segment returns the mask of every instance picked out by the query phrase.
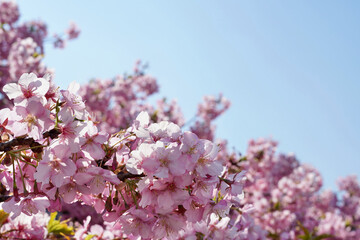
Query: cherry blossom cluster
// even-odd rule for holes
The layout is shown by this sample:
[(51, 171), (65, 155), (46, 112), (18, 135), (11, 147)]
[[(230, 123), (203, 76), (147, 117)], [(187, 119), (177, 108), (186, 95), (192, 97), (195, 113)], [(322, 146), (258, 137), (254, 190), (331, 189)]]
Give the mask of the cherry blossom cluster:
[[(143, 110), (130, 126), (111, 135), (98, 129), (92, 115), (86, 110), (84, 101), (77, 93), (79, 86), (72, 83), (67, 90), (59, 90), (53, 85), (49, 76), (38, 77), (33, 73), (22, 75), (17, 83), (8, 83), (2, 89), (15, 106), (0, 110), (1, 122), (1, 138), (7, 140), (0, 144), (2, 162), (0, 175), (1, 182), (9, 194), (7, 200), (1, 204), (3, 210), (9, 214), (12, 220), (23, 214), (30, 216), (47, 211), (61, 211), (63, 203), (69, 204), (77, 202), (93, 207), (97, 213), (102, 215), (104, 222), (115, 222), (122, 236), (129, 236), (147, 238), (175, 238), (181, 234), (201, 234), (205, 236), (222, 236), (231, 239), (241, 234), (241, 227), (235, 225), (243, 220), (239, 217), (231, 220), (228, 215), (232, 207), (238, 209), (242, 196), (244, 173), (240, 172), (229, 174), (221, 162), (216, 160), (220, 147), (208, 140), (199, 139), (193, 132), (183, 132), (177, 124), (167, 121), (151, 123), (149, 114)], [(88, 230), (78, 238), (92, 234)]]
[(92, 113), (95, 119), (99, 122), (98, 127), (105, 131), (117, 131), (121, 129), (129, 127), (138, 114), (142, 111), (148, 112), (152, 122), (170, 121), (181, 126), (184, 124), (184, 119), (180, 109), (175, 100), (169, 102), (164, 98), (159, 100), (156, 107), (146, 103), (147, 98), (157, 92), (159, 88), (155, 78), (149, 75), (145, 74), (146, 65), (142, 65), (141, 61), (137, 61), (135, 65), (133, 73), (122, 76), (119, 75), (111, 79), (106, 80), (96, 79), (91, 80), (88, 84), (82, 86), (79, 93), (86, 103), (87, 110)]
[(198, 118), (195, 122), (191, 127), (191, 131), (198, 135), (199, 137), (207, 139), (213, 141), (214, 139), (216, 127), (213, 123), (213, 121), (226, 111), (231, 105), (230, 101), (224, 97), (223, 97), (221, 93), (218, 97), (212, 96), (204, 96), (204, 102), (200, 104), (199, 103), (197, 116)]
[(339, 187), (342, 192), (341, 196), (329, 190), (321, 190), (323, 180), (317, 170), (305, 164), (300, 163), (293, 154), (276, 154), (277, 143), (270, 139), (250, 140), (247, 152), (245, 156), (233, 153), (224, 153), (219, 155), (224, 161), (228, 161), (228, 166), (235, 171), (246, 170), (246, 181), (243, 186), (245, 195), (241, 202), (246, 206), (251, 204), (255, 209), (251, 215), (256, 224), (266, 231), (267, 239), (360, 239), (360, 219), (359, 215), (360, 207), (360, 186), (356, 176), (350, 176), (339, 180)]
[(145, 73), (147, 66), (140, 61), (136, 61), (134, 68), (133, 73), (122, 76), (118, 75), (112, 79), (105, 80), (97, 79), (92, 79), (89, 83), (82, 86), (79, 93), (86, 103), (87, 110), (92, 113), (95, 118), (99, 123), (99, 127), (106, 131), (116, 131), (117, 129), (126, 128), (130, 126), (132, 122), (141, 111), (145, 111), (149, 113), (151, 122), (170, 121), (182, 127), (188, 124), (191, 131), (201, 138), (214, 141), (216, 128), (213, 122), (230, 107), (230, 101), (220, 94), (219, 96), (205, 96), (203, 103), (199, 104), (197, 116), (185, 124), (184, 117), (179, 106), (177, 104), (176, 100), (169, 101), (165, 98), (158, 100), (156, 106), (149, 105), (146, 101), (151, 95), (158, 92), (159, 88), (155, 78)]
[(77, 38), (80, 32), (75, 23), (70, 23), (70, 26), (62, 36), (55, 34), (53, 38), (48, 38), (47, 27), (43, 21), (30, 21), (22, 23), (18, 22), (20, 16), (18, 6), (15, 2), (10, 0), (8, 1), (0, 1), (0, 86), (0, 107), (2, 108), (10, 104), (11, 104), (2, 91), (3, 86), (7, 83), (16, 82), (23, 73), (34, 72), (35, 74), (43, 76), (47, 73), (53, 73), (53, 70), (46, 67), (42, 62), (45, 53), (44, 48), (44, 43), (47, 41), (53, 42), (54, 47), (64, 47), (66, 41)]
[[(137, 61), (132, 73), (106, 80), (94, 79), (82, 86), (72, 82), (67, 90), (61, 90), (53, 83), (52, 70), (43, 65), (44, 43), (48, 38), (46, 25), (40, 21), (18, 24), (19, 12), (17, 4), (12, 1), (0, 1), (0, 223), (0, 239), (116, 239), (268, 239), (281, 240), (360, 239), (360, 185), (356, 176), (349, 176), (338, 180), (340, 193), (322, 189), (322, 178), (316, 169), (298, 161), (293, 154), (277, 154), (277, 142), (270, 139), (250, 140), (247, 152), (243, 155), (235, 150), (229, 152), (226, 140), (215, 139), (215, 120), (230, 107), (230, 101), (222, 96), (205, 96), (195, 117), (186, 123), (180, 109), (175, 100), (160, 99), (154, 107), (147, 100), (159, 90), (156, 79), (146, 73), (147, 65)], [(68, 40), (76, 38), (80, 31), (72, 22), (70, 27), (63, 36), (55, 35), (50, 39), (56, 48), (63, 48)]]

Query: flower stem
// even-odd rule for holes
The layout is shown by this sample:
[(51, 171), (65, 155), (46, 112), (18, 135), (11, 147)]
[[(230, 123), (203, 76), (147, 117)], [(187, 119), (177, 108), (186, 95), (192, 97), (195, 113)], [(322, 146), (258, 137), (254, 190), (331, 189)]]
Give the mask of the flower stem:
[(20, 173), (23, 186), (24, 190), (24, 194), (27, 194), (28, 193), (26, 187), (25, 180), (24, 182), (24, 177), (21, 167), (20, 163), (19, 163), (18, 159), (16, 159), (17, 165), (18, 163)]

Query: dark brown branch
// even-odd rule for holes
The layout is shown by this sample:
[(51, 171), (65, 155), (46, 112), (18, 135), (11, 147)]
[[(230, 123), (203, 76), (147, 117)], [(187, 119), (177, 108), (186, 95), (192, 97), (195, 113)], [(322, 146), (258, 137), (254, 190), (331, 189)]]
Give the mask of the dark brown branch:
[(146, 176), (142, 173), (143, 174), (134, 174), (127, 172), (122, 172), (122, 171), (117, 174), (118, 179), (124, 182), (125, 182), (126, 179), (131, 178), (144, 177)]
[[(35, 153), (41, 153), (42, 151), (42, 146), (32, 138), (29, 138), (19, 137), (10, 141), (2, 143), (0, 143), (0, 151), (7, 152), (11, 151), (14, 147), (19, 146), (28, 146), (33, 148), (31, 150)], [(50, 137), (52, 139), (59, 137), (57, 136), (62, 132), (58, 129), (52, 129), (48, 131), (42, 134), (44, 138)]]
[(53, 129), (52, 129), (44, 133), (43, 134), (43, 138), (51, 137), (49, 138), (54, 139), (58, 137), (61, 132), (60, 129), (55, 128)]
[(0, 202), (3, 202), (12, 197), (13, 196), (5, 195), (0, 195)]

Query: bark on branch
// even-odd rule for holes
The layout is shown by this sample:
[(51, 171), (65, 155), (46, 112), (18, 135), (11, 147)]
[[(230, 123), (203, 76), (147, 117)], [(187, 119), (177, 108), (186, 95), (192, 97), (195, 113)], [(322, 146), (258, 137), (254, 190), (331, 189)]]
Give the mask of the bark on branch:
[(8, 199), (12, 197), (13, 196), (5, 195), (0, 195), (0, 202), (4, 202)]
[[(41, 153), (42, 151), (42, 146), (32, 138), (17, 137), (10, 141), (2, 143), (0, 143), (0, 151), (4, 152), (8, 152), (12, 150), (13, 150), (14, 147), (19, 146), (28, 146), (33, 148), (31, 150), (35, 153)], [(52, 129), (48, 131), (42, 134), (44, 138), (50, 137), (52, 139), (59, 137), (57, 136), (62, 132), (58, 129)]]
[(122, 181), (123, 182), (125, 182), (126, 179), (131, 178), (144, 177), (146, 176), (142, 173), (143, 174), (134, 174), (127, 172), (122, 172), (122, 171), (117, 174), (118, 179)]

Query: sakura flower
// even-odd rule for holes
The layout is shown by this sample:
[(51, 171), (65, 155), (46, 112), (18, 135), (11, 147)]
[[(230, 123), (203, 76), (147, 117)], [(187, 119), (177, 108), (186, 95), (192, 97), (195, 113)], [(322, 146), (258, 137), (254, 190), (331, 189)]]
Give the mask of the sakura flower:
[(8, 127), (14, 134), (15, 137), (21, 136), (26, 134), (36, 140), (41, 139), (43, 131), (49, 130), (53, 123), (50, 117), (49, 111), (39, 102), (34, 100), (30, 100), (32, 101), (27, 102), (26, 107), (22, 106), (16, 106), (13, 110), (13, 117)]
[(203, 154), (201, 155), (196, 164), (196, 172), (202, 177), (212, 176), (216, 176), (220, 175), (223, 170), (223, 166), (222, 166), (221, 162), (215, 160), (216, 155), (217, 155), (219, 150), (218, 146), (207, 140), (202, 140), (204, 145), (203, 146), (205, 150)]
[(186, 226), (186, 224), (185, 219), (181, 216), (173, 214), (169, 214), (165, 216), (160, 216), (155, 223), (155, 224), (152, 229), (154, 233), (156, 239), (160, 239), (165, 237), (168, 239), (176, 239), (176, 236), (178, 232)]
[(66, 31), (66, 33), (68, 36), (68, 40), (74, 39), (78, 37), (80, 33), (80, 29), (78, 27), (74, 22), (70, 22), (70, 26), (69, 27)]
[(64, 39), (60, 36), (56, 34), (53, 35), (54, 40), (54, 44), (53, 42), (54, 48), (58, 48), (61, 49), (65, 48), (66, 44), (66, 40)]
[(85, 171), (87, 172), (80, 172), (76, 174), (75, 174), (74, 178), (77, 184), (82, 185), (88, 185), (90, 188), (90, 192), (93, 194), (99, 194), (103, 192), (106, 186), (106, 182), (109, 182), (116, 185), (121, 183), (120, 182), (120, 181), (115, 174), (111, 171), (102, 168), (96, 167), (90, 167)]
[(184, 163), (180, 157), (181, 154), (178, 147), (177, 143), (172, 143), (166, 146), (163, 142), (159, 141), (157, 143), (156, 141), (154, 152), (157, 160), (159, 161), (160, 165), (156, 170), (154, 174), (156, 176), (162, 178), (168, 178), (170, 174), (174, 176), (179, 176), (185, 173)]
[(73, 179), (66, 178), (65, 181), (59, 189), (59, 194), (61, 195), (64, 202), (69, 204), (75, 201), (76, 201), (76, 199), (77, 193), (88, 194), (90, 194), (90, 189), (87, 188), (87, 186), (77, 184), (77, 182), (73, 181)]
[(59, 199), (56, 195), (58, 191), (58, 188), (54, 186), (51, 182), (47, 183), (42, 182), (38, 182), (41, 183), (40, 188), (41, 191), (46, 194), (47, 197), (51, 200), (50, 204), (50, 208), (55, 211), (58, 211), (58, 209), (61, 209), (61, 205), (59, 201)]
[(127, 163), (127, 169), (131, 172), (137, 174), (141, 173), (143, 171), (148, 174), (152, 174), (157, 177), (162, 178), (168, 178), (170, 174), (174, 176), (179, 176), (185, 173), (185, 169), (183, 159), (179, 157), (181, 154), (177, 143), (171, 143), (167, 145), (163, 141), (158, 141), (154, 144), (150, 144), (144, 143), (139, 146), (138, 150), (133, 151), (130, 158)]
[(39, 163), (36, 169), (36, 174), (35, 172), (34, 177), (38, 182), (47, 183), (50, 181), (57, 187), (61, 187), (65, 181), (65, 177), (69, 177), (74, 175), (76, 171), (76, 166), (72, 159), (70, 159), (68, 155), (69, 151), (69, 148), (63, 145), (59, 145), (58, 143), (54, 143), (50, 149), (45, 149), (43, 159)]
[(139, 206), (145, 207), (150, 205), (156, 208), (156, 212), (163, 214), (170, 212), (176, 207), (184, 201), (189, 198), (189, 194), (184, 188), (191, 183), (192, 178), (188, 174), (180, 177), (175, 177), (171, 179), (157, 179), (146, 177), (139, 182), (138, 187), (139, 191), (142, 195), (141, 201), (139, 202)]
[(3, 90), (11, 100), (13, 98), (15, 103), (23, 106), (27, 103), (24, 101), (29, 99), (34, 97), (39, 99), (43, 104), (46, 103), (45, 95), (48, 91), (50, 86), (49, 79), (42, 78), (38, 78), (34, 73), (24, 73), (19, 79), (18, 83), (12, 83), (6, 84), (3, 88)]
[(194, 133), (187, 131), (182, 135), (182, 144), (180, 149), (182, 152), (191, 154), (195, 151), (197, 146), (199, 142), (199, 138)]
[[(17, 38), (15, 42), (11, 46), (7, 59), (9, 64), (8, 69), (10, 76), (13, 80), (20, 78), (24, 73), (29, 72), (34, 72), (44, 74), (45, 72), (44, 66), (40, 63), (43, 58), (43, 54), (39, 48), (41, 43), (38, 42), (33, 38), (28, 35), (21, 38)], [(25, 82), (25, 90), (27, 85)], [(39, 87), (37, 84), (35, 87)], [(42, 94), (43, 96), (46, 92)]]
[(85, 127), (80, 131), (80, 142), (82, 151), (87, 158), (92, 159), (101, 159), (105, 156), (105, 152), (102, 148), (102, 144), (106, 142), (108, 137), (103, 133), (99, 133), (98, 130), (95, 125), (91, 122), (87, 122)]
[(198, 222), (202, 220), (205, 213), (205, 206), (206, 205), (199, 203), (204, 201), (200, 200), (195, 196), (190, 196), (187, 200), (183, 202), (183, 208), (184, 206), (186, 210), (185, 215), (187, 217), (187, 221), (192, 222)]
[(134, 131), (137, 137), (142, 138), (148, 138), (150, 137), (150, 133), (144, 128), (147, 128), (148, 127), (150, 120), (149, 114), (147, 112), (143, 111), (137, 116), (137, 117), (134, 123), (135, 130)]
[(79, 91), (80, 85), (77, 83), (73, 82), (69, 85), (68, 90), (62, 90), (60, 91), (64, 99), (64, 105), (62, 106), (69, 108), (74, 114), (76, 118), (80, 119), (85, 120), (86, 116), (85, 105), (80, 95), (77, 94), (78, 89)]
[(87, 234), (86, 234), (88, 230), (91, 219), (91, 216), (86, 216), (88, 217), (84, 220), (82, 225), (76, 229), (76, 231), (74, 237), (75, 239), (80, 240), (85, 239), (85, 238)]
[(64, 102), (63, 107), (68, 108), (72, 111), (76, 118), (83, 120), (86, 120), (86, 118), (88, 114), (86, 110), (85, 109), (85, 104), (82, 99), (80, 95), (77, 94), (78, 91), (80, 87), (79, 83), (73, 82), (69, 85), (68, 90), (61, 90), (60, 92), (63, 97)]
[(0, 166), (0, 181), (3, 185), (7, 191), (11, 191), (9, 190), (13, 188), (13, 178), (11, 170), (10, 172), (10, 167), (4, 165), (4, 160)]
[(57, 87), (52, 80), (52, 76), (54, 75), (49, 74), (44, 76), (45, 79), (49, 79), (50, 81), (50, 85), (49, 89), (45, 95), (45, 97), (48, 101), (48, 104), (52, 104), (56, 103), (56, 102), (59, 98), (59, 91)]
[(218, 183), (219, 181), (218, 177), (209, 177), (200, 179), (202, 178), (197, 179), (197, 180), (193, 187), (193, 191), (192, 193), (198, 198), (201, 203), (206, 203), (211, 199), (213, 198), (213, 191)]
[(80, 121), (76, 121), (70, 110), (66, 109), (61, 109), (59, 113), (58, 112), (59, 120), (61, 121), (58, 125), (59, 130), (61, 131), (61, 135), (60, 133), (59, 138), (60, 143), (64, 144), (70, 147), (70, 151), (73, 153), (80, 151), (80, 141), (79, 137), (81, 130), (87, 125)]
[(194, 133), (187, 131), (185, 132), (184, 132), (181, 139), (181, 143), (180, 150), (182, 154), (181, 158), (183, 158), (183, 161), (187, 170), (192, 171), (194, 168), (197, 161), (204, 152), (204, 142), (199, 140), (199, 139)]
[(213, 206), (212, 205), (211, 211), (217, 215), (218, 216), (222, 218), (228, 216), (230, 208), (232, 204), (230, 202), (223, 199), (224, 200), (221, 200), (216, 204)]
[(0, 4), (0, 22), (1, 24), (6, 23), (12, 24), (16, 22), (20, 16), (18, 6), (15, 1), (2, 1)]
[(153, 232), (149, 231), (154, 225), (156, 219), (153, 214), (145, 209), (137, 209), (133, 207), (128, 210), (121, 216), (119, 220), (122, 224), (124, 232), (127, 234), (132, 234), (136, 236), (140, 236), (145, 239), (149, 238), (149, 239), (154, 237)]
[(243, 192), (244, 180), (245, 182), (246, 178), (245, 176), (246, 172), (244, 171), (242, 171), (242, 172), (234, 174), (229, 174), (226, 179), (221, 182), (221, 186), (220, 188), (222, 193), (226, 193), (231, 196), (238, 196), (242, 194)]
[(110, 240), (114, 239), (114, 235), (111, 230), (104, 229), (104, 227), (98, 224), (95, 224), (90, 227), (89, 235), (93, 235), (97, 237), (99, 239), (106, 239)]
[(37, 212), (39, 213), (29, 216), (23, 213), (20, 214), (17, 218), (13, 219), (9, 219), (3, 223), (0, 230), (2, 238), (7, 239), (26, 239), (41, 240), (45, 239), (48, 232), (47, 227), (50, 218), (48, 214), (44, 212)]
[(176, 124), (181, 127), (184, 125), (185, 121), (184, 117), (181, 111), (180, 107), (175, 99), (171, 100), (171, 102), (167, 101), (167, 98), (163, 98), (157, 101), (157, 105), (156, 112), (154, 113), (158, 121), (162, 121), (160, 120), (172, 122)]
[(209, 122), (215, 119), (229, 108), (231, 104), (229, 100), (228, 100), (220, 94), (219, 97), (211, 96), (204, 96), (204, 103), (200, 104), (199, 105), (197, 114), (204, 119), (205, 122)]
[(350, 175), (344, 178), (340, 178), (337, 183), (339, 187), (340, 190), (342, 190), (346, 191), (351, 195), (359, 196), (360, 198), (360, 186), (357, 180), (357, 176), (355, 175)]
[(159, 166), (161, 166), (159, 162), (155, 160), (156, 161), (152, 160), (155, 159), (154, 154), (154, 144), (142, 143), (138, 148), (138, 150), (133, 151), (131, 154), (132, 157), (127, 161), (126, 167), (129, 172), (135, 174), (140, 174), (144, 171), (148, 173), (154, 173)]
[(342, 217), (335, 213), (327, 212), (324, 218), (320, 221), (319, 225), (318, 234), (330, 234), (340, 239), (346, 239), (351, 236), (350, 229), (350, 228), (346, 226), (346, 221)]
[(45, 212), (46, 208), (50, 206), (49, 199), (46, 197), (33, 194), (31, 194), (26, 197), (20, 198), (20, 200), (16, 201), (15, 197), (13, 197), (8, 201), (3, 203), (2, 206), (3, 210), (9, 213), (12, 213), (11, 218), (14, 219), (18, 216), (19, 216), (21, 212), (26, 214), (30, 216), (39, 212)]
[(220, 219), (219, 219), (217, 215), (213, 214), (211, 214), (210, 217), (210, 221), (208, 225), (211, 230), (211, 234), (213, 239), (236, 239), (237, 229), (234, 227), (228, 227), (229, 221), (230, 223), (230, 218), (228, 217), (224, 217)]
[(181, 134), (181, 130), (179, 126), (171, 122), (166, 121), (162, 121), (159, 123), (153, 123), (149, 125), (150, 118), (148, 114), (149, 113), (147, 113), (143, 111), (138, 116), (135, 122), (134, 121), (134, 126), (135, 130), (134, 131), (137, 137), (145, 139), (150, 138), (151, 138), (151, 141), (155, 141), (155, 142), (161, 139), (164, 141), (173, 141), (177, 140), (180, 136)]
[(179, 126), (173, 123), (166, 121), (162, 121), (159, 123), (154, 123), (149, 126), (148, 129), (153, 139), (156, 141), (162, 138), (166, 138), (164, 140), (172, 141), (176, 140), (180, 137), (181, 133), (181, 130)]

